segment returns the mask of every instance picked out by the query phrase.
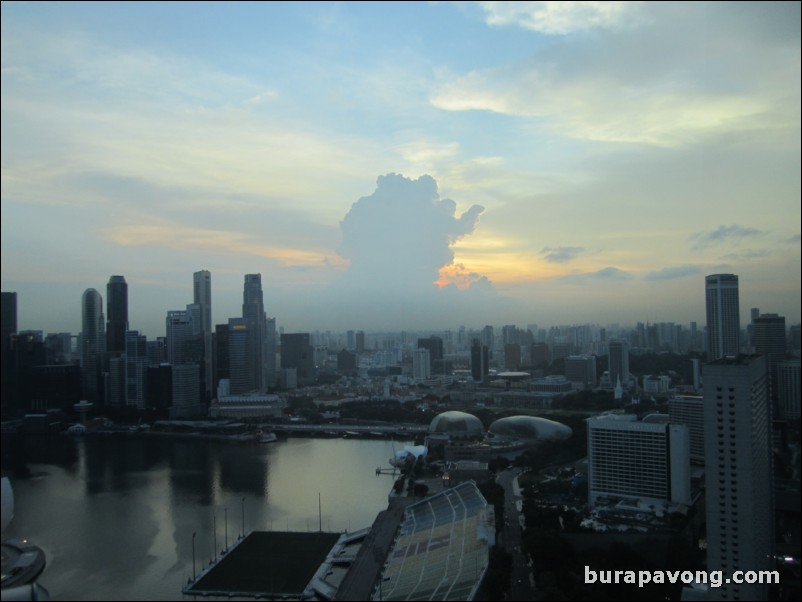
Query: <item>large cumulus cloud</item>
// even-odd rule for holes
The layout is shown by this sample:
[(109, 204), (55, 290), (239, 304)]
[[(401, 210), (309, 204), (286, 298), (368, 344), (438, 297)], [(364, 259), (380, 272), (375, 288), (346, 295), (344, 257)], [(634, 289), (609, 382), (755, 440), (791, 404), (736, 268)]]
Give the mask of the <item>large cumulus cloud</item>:
[(436, 182), (431, 176), (425, 175), (414, 180), (392, 173), (378, 177), (377, 187), (372, 195), (360, 198), (351, 208), (341, 223), (342, 243), (338, 253), (350, 262), (345, 279), (352, 285), (393, 289), (428, 291), (434, 288), (441, 268), (452, 265), (454, 261), (453, 243), (472, 233), (484, 208), (477, 204), (457, 217), (455, 201), (448, 199), (440, 199)]

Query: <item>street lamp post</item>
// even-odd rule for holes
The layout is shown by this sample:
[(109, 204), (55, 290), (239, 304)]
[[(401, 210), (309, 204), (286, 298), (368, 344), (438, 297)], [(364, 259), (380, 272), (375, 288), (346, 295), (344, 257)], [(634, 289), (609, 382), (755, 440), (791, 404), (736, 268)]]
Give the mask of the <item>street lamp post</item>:
[(217, 514), (213, 515), (213, 534), (214, 540), (215, 558), (215, 562), (217, 559), (218, 550), (217, 552), (216, 528), (216, 515)]
[(244, 513), (245, 507), (245, 497), (242, 497), (242, 537), (246, 536), (245, 535), (245, 511)]
[(228, 547), (227, 538), (227, 506), (224, 510), (225, 528), (225, 546), (226, 552)]
[(193, 565), (193, 582), (195, 581), (196, 575), (195, 551), (195, 542), (196, 532), (193, 532), (192, 537), (192, 543)]

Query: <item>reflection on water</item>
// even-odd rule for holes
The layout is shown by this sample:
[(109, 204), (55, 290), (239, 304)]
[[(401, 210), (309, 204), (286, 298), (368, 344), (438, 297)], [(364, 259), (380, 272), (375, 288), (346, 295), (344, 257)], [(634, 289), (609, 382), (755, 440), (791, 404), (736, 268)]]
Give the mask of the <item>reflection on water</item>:
[(28, 537), (46, 552), (48, 565), (40, 580), (55, 599), (98, 600), (181, 599), (180, 587), (192, 573), (192, 535), (195, 531), (195, 554), (198, 571), (245, 530), (356, 530), (370, 525), (378, 512), (385, 508), (393, 477), (375, 475), (376, 466), (386, 467), (394, 449), (405, 444), (379, 440), (297, 438), (264, 445), (178, 439), (156, 436), (119, 435), (74, 441), (56, 436), (3, 441), (3, 467), (9, 471), (16, 498), (15, 518), (3, 537)]

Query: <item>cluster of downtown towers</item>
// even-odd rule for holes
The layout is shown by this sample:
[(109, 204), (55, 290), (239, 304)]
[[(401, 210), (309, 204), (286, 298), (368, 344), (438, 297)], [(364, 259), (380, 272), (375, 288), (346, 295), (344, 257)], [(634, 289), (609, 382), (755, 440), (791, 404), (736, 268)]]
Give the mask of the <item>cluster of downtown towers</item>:
[[(82, 299), (82, 331), (79, 344), (83, 374), (84, 397), (91, 402), (103, 402), (107, 406), (141, 409), (153, 402), (148, 398), (169, 382), (170, 418), (202, 417), (209, 400), (217, 394), (216, 385), (222, 380), (227, 383), (224, 394), (263, 392), (275, 386), (277, 373), (275, 359), (277, 346), (275, 320), (265, 315), (260, 274), (246, 274), (244, 285), (242, 315), (212, 329), (211, 272), (202, 270), (193, 274), (193, 302), (184, 309), (167, 311), (164, 340), (150, 341), (137, 331), (128, 329), (127, 284), (123, 276), (111, 276), (107, 285), (106, 313), (104, 317), (102, 296), (96, 289), (86, 289)], [(163, 359), (159, 368), (154, 368), (154, 357)], [(287, 346), (292, 347), (292, 336)]]

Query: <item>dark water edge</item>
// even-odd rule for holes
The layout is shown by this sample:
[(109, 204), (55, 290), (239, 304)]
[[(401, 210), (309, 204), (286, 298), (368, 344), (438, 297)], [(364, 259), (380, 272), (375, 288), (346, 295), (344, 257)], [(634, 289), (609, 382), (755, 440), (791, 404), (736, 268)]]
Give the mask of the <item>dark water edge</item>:
[(75, 440), (65, 436), (3, 437), (3, 474), (10, 477), (15, 495), (15, 517), (3, 537), (25, 537), (44, 549), (48, 565), (39, 581), (49, 590), (53, 599), (98, 600), (182, 600), (181, 586), (192, 573), (193, 545), (198, 570), (242, 533), (253, 530), (348, 531), (370, 526), (377, 513), (385, 508), (393, 477), (375, 474), (376, 467), (387, 467), (390, 456), (405, 443), (382, 440), (293, 438), (268, 444), (191, 440), (154, 436), (128, 436), (124, 434)]

